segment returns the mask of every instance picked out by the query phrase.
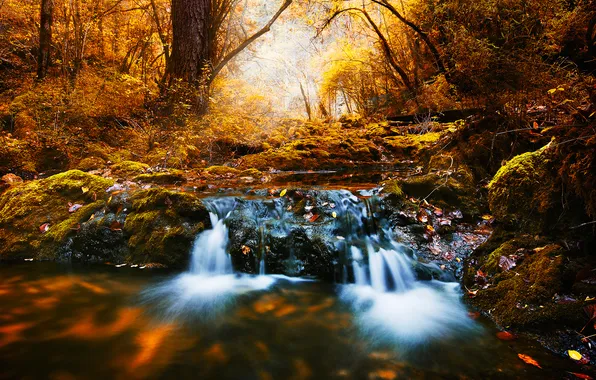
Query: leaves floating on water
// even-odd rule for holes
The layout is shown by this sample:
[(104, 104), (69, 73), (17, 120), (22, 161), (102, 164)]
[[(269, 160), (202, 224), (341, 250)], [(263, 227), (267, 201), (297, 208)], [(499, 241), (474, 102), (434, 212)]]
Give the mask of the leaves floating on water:
[(280, 196), (280, 197), (284, 197), (287, 193), (287, 189), (285, 189), (281, 191)]
[(308, 220), (311, 222), (315, 222), (320, 216), (319, 214), (315, 214)]
[(543, 369), (542, 368), (538, 362), (530, 356), (528, 355), (522, 354), (518, 354), (518, 357), (527, 364), (529, 364), (541, 369)]
[(588, 380), (592, 380), (594, 378), (589, 375), (581, 373), (567, 372), (570, 374), (576, 377), (576, 378)]
[(572, 350), (568, 350), (567, 353), (571, 359), (578, 361), (582, 359), (582, 355), (578, 351)]
[(337, 218), (337, 213), (336, 212), (332, 212), (332, 216), (333, 218)]
[(507, 331), (501, 331), (496, 334), (497, 338), (504, 341), (508, 341), (515, 340), (517, 337), (513, 334)]

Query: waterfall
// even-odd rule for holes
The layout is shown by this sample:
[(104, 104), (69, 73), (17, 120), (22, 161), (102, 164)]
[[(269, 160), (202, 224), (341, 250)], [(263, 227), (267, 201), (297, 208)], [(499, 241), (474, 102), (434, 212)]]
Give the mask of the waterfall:
[(197, 237), (193, 246), (191, 256), (191, 265), (190, 272), (199, 275), (217, 275), (232, 274), (233, 272), (231, 257), (226, 250), (229, 242), (228, 229), (224, 223), (225, 219), (231, 212), (235, 206), (235, 200), (232, 198), (220, 198), (205, 201), (207, 207), (210, 212), (210, 217), (212, 228), (201, 232)]

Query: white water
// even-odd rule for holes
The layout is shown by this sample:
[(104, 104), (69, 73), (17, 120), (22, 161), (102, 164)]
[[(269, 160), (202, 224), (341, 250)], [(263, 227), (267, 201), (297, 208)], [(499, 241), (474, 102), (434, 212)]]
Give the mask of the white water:
[[(393, 240), (391, 232), (388, 228), (370, 231), (378, 220), (371, 220), (374, 216), (370, 214), (369, 207), (363, 202), (347, 195), (338, 201), (343, 214), (347, 214), (349, 223), (346, 227), (346, 248), (351, 260), (354, 283), (341, 286), (341, 298), (351, 306), (362, 333), (376, 341), (404, 346), (415, 346), (433, 339), (440, 339), (460, 333), (465, 329), (468, 333), (478, 327), (468, 316), (467, 311), (460, 300), (459, 287), (458, 283), (427, 282), (417, 281), (413, 269), (414, 259), (406, 255), (404, 246)], [(364, 252), (368, 259), (365, 263)]]
[[(346, 191), (330, 192), (329, 198), (336, 205), (337, 217), (332, 222), (341, 235), (348, 261), (354, 283), (340, 286), (340, 298), (352, 308), (356, 322), (363, 334), (376, 340), (402, 346), (415, 346), (433, 339), (439, 339), (477, 328), (460, 300), (458, 284), (450, 283), (417, 281), (413, 268), (414, 258), (407, 255), (405, 247), (392, 238), (391, 230), (376, 217), (374, 206)], [(229, 231), (224, 222), (237, 205), (235, 198), (219, 198), (206, 201), (213, 227), (198, 235), (193, 246), (190, 271), (146, 292), (146, 296), (161, 305), (165, 314), (170, 316), (191, 315), (215, 315), (226, 310), (238, 296), (250, 292), (267, 290), (277, 281), (304, 281), (303, 279), (277, 275), (265, 275), (266, 256), (263, 248), (258, 261), (259, 276), (242, 275), (233, 273), (232, 261), (227, 249), (229, 242)], [(283, 236), (291, 231), (286, 223), (291, 223), (292, 214), (287, 212), (283, 199), (276, 198), (270, 208), (259, 201), (253, 201), (245, 212), (256, 219), (259, 226), (260, 244), (264, 248), (266, 234)], [(265, 231), (262, 221), (272, 218), (281, 221)], [(290, 247), (290, 257), (294, 257), (292, 247)], [(351, 278), (346, 271), (343, 278)]]

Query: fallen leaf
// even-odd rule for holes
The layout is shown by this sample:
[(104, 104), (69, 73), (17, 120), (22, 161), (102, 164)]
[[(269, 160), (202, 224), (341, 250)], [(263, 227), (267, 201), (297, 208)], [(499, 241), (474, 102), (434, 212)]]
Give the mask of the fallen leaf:
[(69, 204), (69, 213), (73, 213), (77, 211), (78, 210), (83, 207), (81, 204)]
[(485, 215), (484, 215), (481, 217), (482, 219), (487, 221), (493, 219), (493, 216), (487, 214)]
[(571, 359), (578, 361), (582, 359), (582, 355), (578, 351), (572, 350), (568, 350), (567, 353)]
[(113, 231), (122, 231), (122, 224), (119, 222), (115, 220), (110, 225), (110, 230)]
[(285, 189), (281, 191), (280, 196), (280, 197), (284, 197), (287, 193), (287, 189)]
[(517, 337), (513, 334), (507, 331), (501, 331), (496, 334), (497, 338), (504, 341), (509, 341), (517, 339), (515, 338)]
[(87, 187), (81, 187), (82, 193), (84, 194), (88, 192), (89, 190), (89, 188)]
[(434, 210), (434, 214), (438, 217), (444, 216), (443, 215), (443, 210), (439, 208), (436, 208), (435, 206)]
[(315, 214), (308, 220), (311, 222), (315, 222), (320, 216), (321, 215)]
[(523, 354), (518, 354), (518, 357), (527, 364), (529, 364), (541, 369), (543, 369), (542, 368), (538, 362), (531, 357), (527, 355)]
[(586, 296), (585, 300), (584, 301), (586, 302), (596, 300), (596, 297), (592, 297)]
[(307, 220), (310, 220), (314, 215), (311, 213), (307, 213), (303, 215), (303, 218)]
[(332, 212), (332, 216), (333, 218), (337, 218), (337, 213), (336, 212)]
[(587, 380), (591, 380), (594, 379), (590, 376), (586, 374), (570, 372), (567, 373), (574, 375), (577, 378)]
[(427, 223), (428, 221), (428, 214), (423, 208), (417, 215), (417, 220), (421, 223)]
[(243, 255), (247, 255), (251, 252), (251, 248), (245, 245), (242, 245), (241, 249), (243, 254)]
[(500, 256), (498, 265), (501, 270), (506, 271), (510, 270), (511, 269), (516, 266), (516, 262), (510, 258), (505, 256)]
[(44, 233), (48, 231), (50, 226), (50, 224), (49, 223), (45, 223), (43, 224), (39, 227), (39, 231), (42, 233)]
[(450, 226), (452, 225), (452, 221), (450, 219), (444, 218), (440, 218), (438, 219), (439, 225), (444, 226)]

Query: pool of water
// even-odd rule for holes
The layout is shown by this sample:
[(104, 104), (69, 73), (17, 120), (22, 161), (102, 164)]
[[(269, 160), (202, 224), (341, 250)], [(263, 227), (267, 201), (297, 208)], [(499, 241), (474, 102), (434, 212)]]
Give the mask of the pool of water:
[[(422, 283), (403, 293), (377, 293), (372, 288), (353, 285), (337, 285), (272, 276), (239, 277), (235, 275), (207, 277), (190, 273), (171, 273), (145, 269), (46, 263), (0, 264), (0, 378), (100, 379), (111, 378), (284, 379), (385, 379), (408, 378), (440, 379), (501, 378), (563, 378), (579, 370), (570, 360), (554, 356), (527, 340), (502, 341), (496, 338), (496, 329), (486, 320), (471, 318), (459, 299), (459, 290), (455, 284)], [(529, 355), (539, 362), (542, 369), (526, 364), (517, 357), (519, 353)], [(459, 305), (455, 308), (445, 306), (449, 302)]]

